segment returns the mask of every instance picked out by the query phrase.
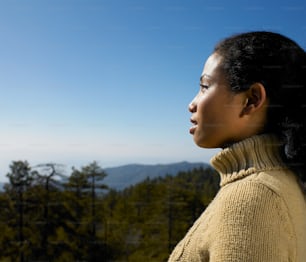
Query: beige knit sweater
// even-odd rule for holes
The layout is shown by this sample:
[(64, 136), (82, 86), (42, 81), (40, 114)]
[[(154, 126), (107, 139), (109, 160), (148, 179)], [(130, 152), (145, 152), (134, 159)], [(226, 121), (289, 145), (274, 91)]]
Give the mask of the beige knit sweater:
[(192, 262), (206, 261), (213, 262), (306, 262), (306, 206), (305, 197), (294, 174), (283, 164), (278, 153), (279, 143), (273, 136), (263, 135), (253, 137), (233, 145), (217, 154), (210, 162), (221, 175), (221, 188), (216, 197), (192, 227), (182, 241), (178, 244), (169, 258), (169, 262), (177, 261)]

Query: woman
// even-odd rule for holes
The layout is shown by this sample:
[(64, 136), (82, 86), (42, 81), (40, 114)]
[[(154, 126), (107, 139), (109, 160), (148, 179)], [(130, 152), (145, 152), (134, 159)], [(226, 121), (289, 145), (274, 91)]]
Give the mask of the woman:
[(220, 42), (206, 62), (200, 80), (200, 90), (189, 106), (192, 125), (190, 131), (196, 144), (204, 148), (222, 148), (222, 151), (212, 158), (211, 163), (221, 176), (220, 189), (216, 197), (192, 227), (184, 238), (176, 247), (168, 261), (252, 262), (281, 262), (285, 261), (306, 262), (306, 201), (303, 187), (306, 180), (306, 56), (304, 50), (291, 40), (279, 34), (268, 32), (251, 32), (233, 36)]

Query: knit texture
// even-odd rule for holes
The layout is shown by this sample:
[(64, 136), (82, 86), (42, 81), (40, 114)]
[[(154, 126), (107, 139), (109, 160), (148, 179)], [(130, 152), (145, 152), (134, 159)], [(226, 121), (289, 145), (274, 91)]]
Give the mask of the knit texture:
[(296, 177), (283, 163), (279, 154), (280, 143), (275, 137), (268, 135), (262, 135), (249, 138), (221, 151), (210, 161), (221, 177), (220, 190), (214, 199), (176, 247), (170, 257), (169, 262), (177, 261), (186, 262), (272, 262), (306, 262), (306, 202), (305, 197)]

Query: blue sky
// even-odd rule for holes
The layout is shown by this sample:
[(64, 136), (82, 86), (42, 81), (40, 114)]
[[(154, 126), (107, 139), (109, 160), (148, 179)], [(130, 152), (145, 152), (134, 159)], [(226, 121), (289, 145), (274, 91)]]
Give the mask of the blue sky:
[(0, 31), (1, 35), (0, 50), (0, 130), (0, 181), (3, 180), (12, 160), (27, 160), (32, 165), (49, 162), (78, 166), (97, 160), (103, 168), (130, 163), (166, 163), (186, 160), (207, 162), (217, 150), (203, 150), (195, 146), (188, 132), (190, 115), (186, 107), (198, 90), (198, 84), (203, 65), (217, 41), (231, 34), (253, 30), (271, 30), (287, 35), (306, 48), (306, 2), (294, 0), (290, 1), (196, 0), (19, 0), (0, 0)]

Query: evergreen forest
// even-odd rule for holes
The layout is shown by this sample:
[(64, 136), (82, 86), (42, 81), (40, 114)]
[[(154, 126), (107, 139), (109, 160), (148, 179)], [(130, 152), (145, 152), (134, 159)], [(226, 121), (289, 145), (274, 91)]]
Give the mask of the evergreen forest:
[(97, 162), (93, 162), (79, 169), (73, 168), (68, 176), (64, 176), (62, 166), (51, 163), (31, 167), (27, 161), (13, 161), (10, 166), (10, 170), (7, 175), (8, 181), (0, 195), (0, 261), (14, 262), (19, 261), (60, 261), (128, 261), (137, 262), (143, 261), (154, 262), (166, 261), (173, 248), (186, 233), (188, 229), (205, 209), (217, 192), (219, 181), (218, 175), (210, 168), (200, 168), (185, 172), (180, 172), (174, 176), (169, 175), (153, 179), (149, 179), (120, 191), (110, 188), (103, 184), (103, 180), (107, 175)]

